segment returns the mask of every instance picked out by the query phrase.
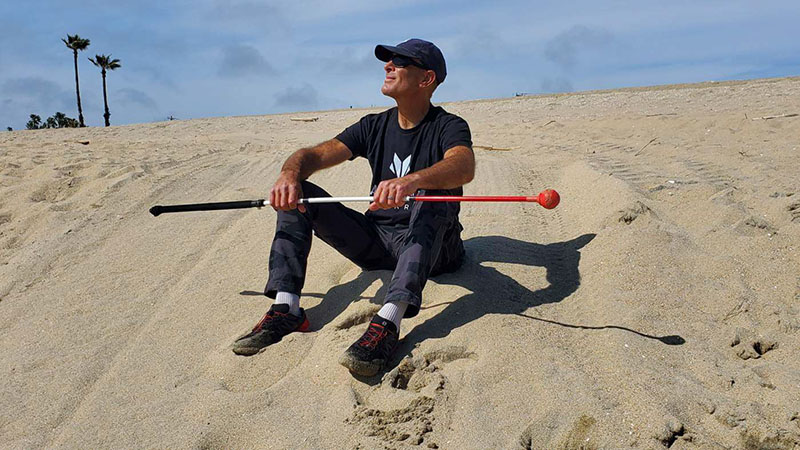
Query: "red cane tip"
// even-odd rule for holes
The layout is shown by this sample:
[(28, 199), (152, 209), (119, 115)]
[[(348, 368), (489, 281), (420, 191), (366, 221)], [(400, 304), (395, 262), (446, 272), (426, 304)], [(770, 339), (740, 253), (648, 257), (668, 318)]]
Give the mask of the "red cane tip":
[(553, 209), (560, 203), (560, 197), (556, 190), (548, 189), (541, 192), (538, 197), (538, 201), (540, 205), (547, 209)]

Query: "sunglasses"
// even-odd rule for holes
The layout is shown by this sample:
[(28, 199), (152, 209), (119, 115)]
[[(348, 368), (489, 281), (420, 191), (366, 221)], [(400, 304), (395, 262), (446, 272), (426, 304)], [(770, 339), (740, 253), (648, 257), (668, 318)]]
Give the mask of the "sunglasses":
[(425, 70), (429, 70), (422, 62), (414, 58), (410, 58), (402, 55), (394, 54), (391, 59), (392, 63), (399, 68), (403, 68), (409, 66), (414, 66)]

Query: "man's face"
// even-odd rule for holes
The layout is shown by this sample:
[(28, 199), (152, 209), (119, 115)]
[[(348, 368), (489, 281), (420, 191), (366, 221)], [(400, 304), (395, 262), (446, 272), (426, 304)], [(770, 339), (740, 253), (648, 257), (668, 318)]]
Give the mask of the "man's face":
[(429, 76), (426, 70), (412, 65), (408, 65), (404, 67), (398, 67), (390, 60), (384, 64), (385, 78), (381, 90), (382, 94), (397, 99), (403, 97), (411, 97), (423, 94), (426, 80)]

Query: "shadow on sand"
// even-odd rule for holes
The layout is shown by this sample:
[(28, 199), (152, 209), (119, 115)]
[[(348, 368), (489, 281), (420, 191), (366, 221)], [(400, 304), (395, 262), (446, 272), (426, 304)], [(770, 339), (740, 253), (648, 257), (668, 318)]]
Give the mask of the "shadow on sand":
[[(471, 292), (454, 301), (424, 305), (423, 310), (442, 308), (436, 315), (417, 325), (403, 338), (395, 359), (387, 371), (414, 349), (415, 345), (427, 339), (445, 337), (452, 331), (487, 314), (512, 314), (529, 319), (569, 328), (587, 330), (618, 329), (661, 342), (667, 345), (681, 345), (686, 341), (678, 335), (654, 336), (619, 325), (589, 326), (564, 323), (524, 314), (531, 307), (558, 302), (575, 292), (580, 285), (579, 261), (581, 249), (594, 239), (595, 234), (585, 234), (569, 241), (543, 245), (501, 236), (484, 236), (471, 238), (465, 241), (467, 255), (464, 264), (458, 271), (432, 278), (437, 284), (461, 286)], [(319, 329), (341, 314), (352, 301), (368, 298), (375, 304), (381, 304), (387, 284), (391, 277), (391, 271), (365, 271), (353, 280), (330, 289), (326, 294), (304, 293), (304, 296), (322, 297), (324, 301), (306, 311), (315, 329)], [(507, 263), (546, 268), (547, 287), (533, 291), (520, 284), (513, 278), (482, 263)], [(374, 297), (363, 297), (363, 292), (378, 279), (382, 279), (383, 285)], [(242, 295), (264, 295), (259, 292), (243, 290)]]

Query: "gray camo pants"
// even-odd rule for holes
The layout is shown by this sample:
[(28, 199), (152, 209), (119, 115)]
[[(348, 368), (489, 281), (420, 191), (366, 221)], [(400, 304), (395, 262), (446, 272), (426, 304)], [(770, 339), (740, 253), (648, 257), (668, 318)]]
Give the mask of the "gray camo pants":
[[(269, 279), (265, 288), (265, 295), (273, 299), (278, 291), (289, 292), (300, 295), (304, 284), (308, 257), (312, 241), (312, 233), (364, 270), (394, 270), (384, 302), (399, 301), (409, 304), (404, 317), (412, 317), (418, 314), (422, 299), (421, 294), (429, 276), (453, 271), (459, 268), (464, 258), (464, 248), (460, 237), (461, 227), (458, 221), (459, 204), (446, 202), (417, 202), (411, 204), (411, 217), (408, 226), (384, 226), (376, 224), (363, 214), (337, 203), (306, 205), (306, 212), (293, 211), (278, 211), (276, 231), (269, 258)], [(327, 192), (312, 183), (304, 181), (301, 186), (305, 197), (330, 196)], [(441, 191), (428, 191), (429, 196), (445, 193)]]

